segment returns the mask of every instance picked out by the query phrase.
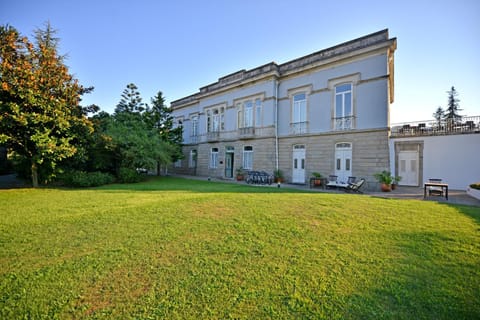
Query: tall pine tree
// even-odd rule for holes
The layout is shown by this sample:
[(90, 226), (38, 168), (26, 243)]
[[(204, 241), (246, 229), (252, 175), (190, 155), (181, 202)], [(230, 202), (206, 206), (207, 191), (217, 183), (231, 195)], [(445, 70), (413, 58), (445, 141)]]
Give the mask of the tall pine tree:
[(458, 121), (463, 117), (457, 113), (463, 109), (459, 109), (459, 101), (460, 101), (457, 97), (458, 93), (455, 89), (453, 85), (450, 91), (446, 92), (448, 93), (448, 102), (447, 107), (445, 111), (444, 118), (447, 122), (454, 123), (458, 122)]
[(116, 114), (123, 113), (140, 113), (144, 112), (146, 108), (144, 103), (142, 103), (142, 99), (140, 94), (136, 85), (132, 83), (129, 83), (122, 93), (120, 102), (116, 105), (115, 112)]

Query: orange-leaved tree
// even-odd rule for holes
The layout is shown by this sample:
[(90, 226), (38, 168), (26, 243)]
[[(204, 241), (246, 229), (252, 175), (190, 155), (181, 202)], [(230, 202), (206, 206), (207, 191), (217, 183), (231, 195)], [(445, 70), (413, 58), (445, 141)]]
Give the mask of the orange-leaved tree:
[(47, 24), (45, 30), (36, 30), (34, 43), (30, 42), (27, 37), (22, 37), (16, 29), (10, 26), (0, 26), (0, 142), (17, 155), (29, 160), (33, 187), (38, 186), (38, 173), (40, 168), (51, 174), (58, 162), (74, 155), (77, 150), (75, 140), (79, 127), (92, 131), (92, 124), (80, 109), (79, 104), (81, 95), (85, 90), (69, 72), (57, 50), (58, 39), (54, 37), (55, 31)]

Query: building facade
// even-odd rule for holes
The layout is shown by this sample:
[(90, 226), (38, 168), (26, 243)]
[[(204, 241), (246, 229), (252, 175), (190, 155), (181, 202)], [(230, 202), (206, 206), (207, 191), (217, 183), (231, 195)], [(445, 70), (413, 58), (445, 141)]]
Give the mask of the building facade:
[(345, 181), (351, 176), (365, 178), (371, 185), (376, 184), (372, 174), (390, 168), (389, 139), (389, 107), (394, 97), (394, 52), (396, 48), (396, 38), (389, 38), (387, 29), (281, 64), (271, 63), (249, 70), (242, 70), (221, 78), (216, 82), (201, 88), (197, 93), (172, 102), (172, 112), (177, 124), (183, 126), (184, 159), (175, 163), (170, 170), (176, 173), (234, 179), (236, 169), (273, 171), (280, 168), (288, 183), (307, 183), (312, 172), (319, 172), (325, 176), (337, 174), (339, 181)]
[(423, 186), (424, 182), (430, 179), (442, 179), (442, 182), (447, 183), (452, 190), (466, 190), (469, 185), (480, 181), (480, 168), (478, 164), (480, 157), (480, 116), (464, 116), (453, 121), (441, 120), (419, 121), (392, 125), (390, 142), (391, 158), (391, 172), (402, 178), (399, 184), (406, 186)]

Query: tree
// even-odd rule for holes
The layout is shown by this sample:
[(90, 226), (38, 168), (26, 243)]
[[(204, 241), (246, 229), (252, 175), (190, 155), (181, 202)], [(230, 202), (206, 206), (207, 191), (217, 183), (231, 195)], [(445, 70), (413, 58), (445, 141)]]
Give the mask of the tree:
[(448, 95), (448, 103), (447, 107), (445, 111), (444, 119), (448, 121), (449, 122), (456, 123), (462, 116), (457, 113), (463, 109), (459, 109), (459, 101), (460, 101), (457, 97), (458, 94), (454, 87), (455, 86), (452, 86), (450, 91), (447, 91)]
[(142, 113), (145, 109), (145, 105), (142, 101), (140, 94), (136, 85), (132, 83), (129, 83), (122, 93), (120, 102), (117, 105), (115, 109), (115, 113)]
[(129, 84), (122, 94), (122, 98), (116, 109), (114, 114), (107, 122), (105, 134), (110, 140), (107, 147), (113, 154), (117, 175), (121, 168), (135, 169), (138, 168), (153, 168), (157, 163), (166, 164), (171, 163), (172, 155), (175, 151), (172, 145), (167, 140), (163, 138), (161, 132), (163, 127), (160, 123), (164, 117), (160, 110), (163, 105), (163, 98), (160, 94), (151, 110), (148, 105), (141, 103), (142, 99), (135, 84)]
[(91, 123), (79, 108), (80, 97), (85, 89), (68, 73), (68, 69), (63, 62), (63, 57), (57, 53), (58, 39), (54, 37), (55, 32), (48, 23), (45, 30), (36, 30), (36, 42), (32, 43), (25, 37), (21, 37), (17, 30), (9, 26), (0, 26), (0, 142), (19, 156), (29, 161), (33, 187), (37, 187), (39, 168), (46, 174), (46, 178), (52, 175), (58, 162), (72, 156), (78, 151), (74, 143), (75, 135), (73, 128), (92, 131)]
[[(165, 105), (165, 100), (161, 91), (159, 91), (156, 96), (151, 99), (152, 107), (147, 109), (145, 114), (148, 124), (158, 131), (162, 141), (170, 144), (172, 152), (171, 157), (171, 163), (183, 158), (182, 150), (183, 132), (183, 127), (180, 125), (175, 128), (174, 120), (171, 109)], [(160, 163), (157, 163), (157, 174), (160, 174)]]
[(437, 122), (437, 124), (440, 128), (441, 122), (444, 118), (445, 111), (439, 106), (433, 115), (432, 115)]

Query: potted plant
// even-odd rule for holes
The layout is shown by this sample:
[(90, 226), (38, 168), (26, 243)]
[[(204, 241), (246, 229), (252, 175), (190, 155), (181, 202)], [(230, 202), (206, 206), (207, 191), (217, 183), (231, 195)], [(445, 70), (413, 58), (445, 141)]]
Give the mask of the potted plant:
[(283, 183), (284, 180), (283, 173), (280, 169), (276, 169), (275, 171), (274, 169), (274, 182), (277, 183)]
[(385, 170), (384, 171), (374, 174), (374, 176), (380, 184), (382, 192), (388, 192), (392, 190), (391, 187), (391, 185), (393, 181), (393, 177), (392, 177), (390, 172)]
[(392, 180), (391, 189), (394, 190), (395, 190), (396, 187), (401, 180), (401, 176), (394, 176), (393, 178), (392, 176)]
[(314, 185), (316, 186), (320, 186), (322, 183), (322, 175), (318, 172), (312, 172), (312, 176), (313, 176), (312, 180)]
[(244, 180), (245, 173), (243, 167), (239, 167), (241, 168), (236, 169), (236, 179), (237, 181), (241, 181)]

